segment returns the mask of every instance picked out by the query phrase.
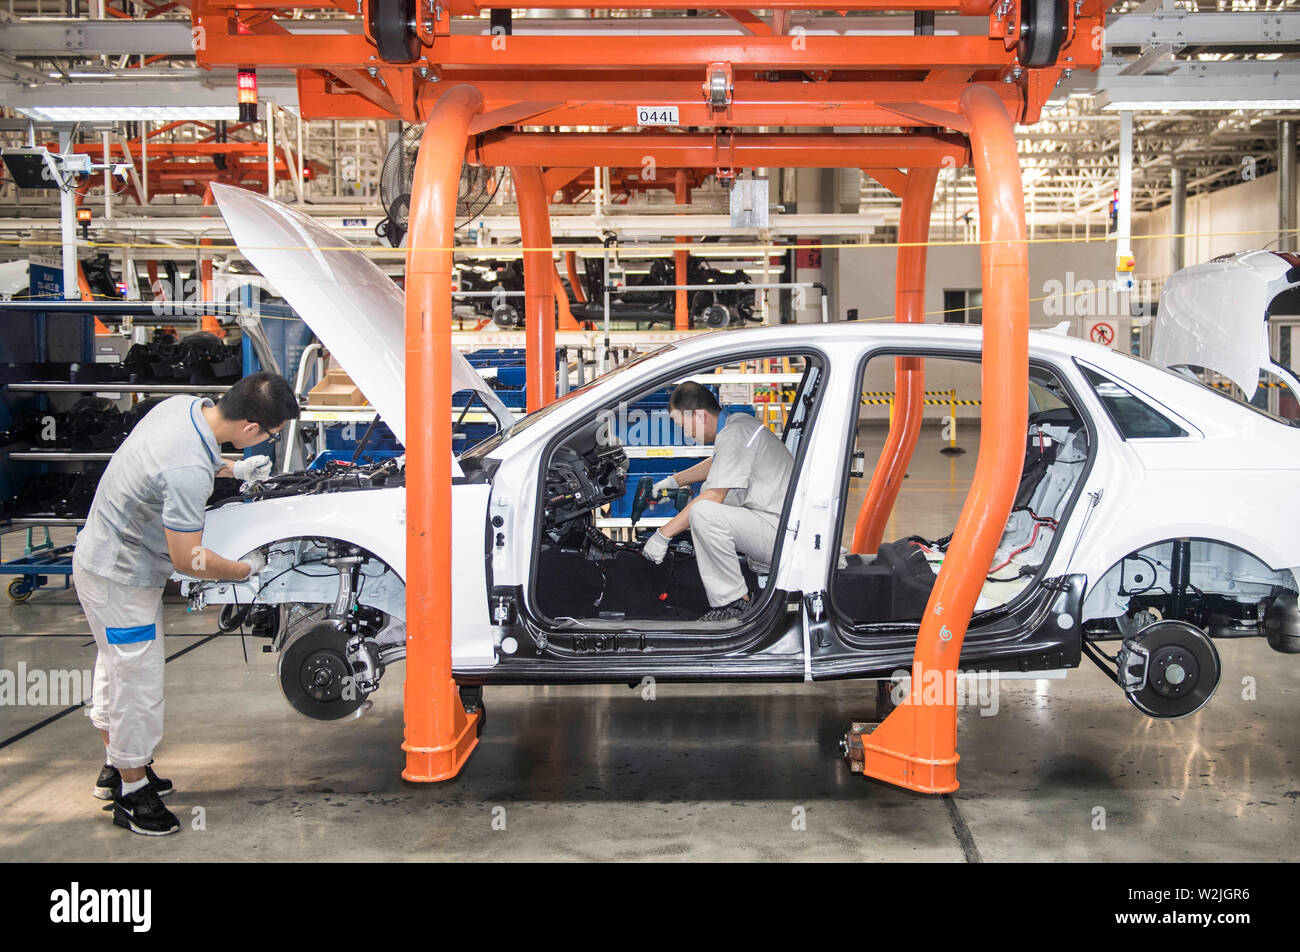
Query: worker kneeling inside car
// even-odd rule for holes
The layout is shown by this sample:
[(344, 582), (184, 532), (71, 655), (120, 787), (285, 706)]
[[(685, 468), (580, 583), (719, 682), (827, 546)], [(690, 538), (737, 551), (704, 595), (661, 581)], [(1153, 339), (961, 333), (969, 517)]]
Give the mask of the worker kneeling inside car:
[(644, 543), (644, 556), (656, 564), (663, 562), (670, 540), (690, 526), (697, 565), (711, 608), (700, 620), (715, 623), (740, 618), (754, 603), (757, 594), (749, 592), (738, 557), (742, 553), (754, 564), (766, 565), (771, 558), (794, 461), (784, 443), (751, 415), (729, 412), (725, 425), (719, 430), (720, 404), (709, 389), (695, 382), (683, 382), (671, 392), (669, 414), (688, 439), (700, 444), (714, 443), (714, 456), (654, 484), (654, 495), (704, 480), (700, 494)]

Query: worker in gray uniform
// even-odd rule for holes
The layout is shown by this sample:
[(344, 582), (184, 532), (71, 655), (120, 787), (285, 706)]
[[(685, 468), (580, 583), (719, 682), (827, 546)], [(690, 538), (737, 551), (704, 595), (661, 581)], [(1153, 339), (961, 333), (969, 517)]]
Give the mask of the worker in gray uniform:
[(156, 775), (150, 765), (163, 733), (163, 589), (173, 570), (197, 579), (246, 580), (265, 568), (265, 559), (256, 549), (236, 562), (202, 546), (205, 511), (217, 475), (250, 481), (270, 474), (271, 460), (259, 455), (228, 464), (220, 456), (224, 442), (240, 449), (278, 438), (281, 427), (300, 412), (292, 389), (281, 376), (263, 371), (241, 379), (218, 402), (182, 394), (160, 402), (136, 425), (112, 457), (102, 477), (74, 551), (72, 579), (97, 647), (90, 718), (101, 733), (107, 757), (93, 795), (114, 802), (114, 824), (144, 835), (177, 833), (180, 824), (159, 798), (173, 791), (173, 783)]
[(755, 565), (766, 567), (773, 554), (782, 510), (794, 462), (784, 443), (750, 414), (729, 413), (725, 425), (719, 430), (720, 405), (711, 390), (690, 380), (675, 387), (669, 401), (670, 416), (690, 441), (715, 444), (712, 457), (655, 483), (653, 495), (703, 480), (700, 494), (646, 541), (642, 553), (655, 564), (662, 563), (670, 540), (689, 526), (700, 576), (711, 608), (700, 620), (714, 622), (738, 619), (753, 605), (755, 595), (749, 591), (740, 567), (739, 554), (744, 554)]

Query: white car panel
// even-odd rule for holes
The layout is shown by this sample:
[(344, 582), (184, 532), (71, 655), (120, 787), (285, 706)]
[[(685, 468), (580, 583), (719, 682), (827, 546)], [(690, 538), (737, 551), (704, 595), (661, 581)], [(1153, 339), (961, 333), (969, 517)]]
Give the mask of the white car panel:
[(1253, 251), (1185, 268), (1170, 277), (1163, 287), (1152, 339), (1150, 361), (1163, 367), (1198, 366), (1221, 373), (1240, 387), (1250, 400), (1258, 388), (1259, 370), (1271, 364), (1266, 318), (1269, 303), (1296, 282), (1287, 278), (1296, 264), (1269, 251)]
[[(232, 186), (213, 184), (213, 194), (240, 249), (308, 325), (344, 368), (403, 445), (406, 441), (404, 292), (363, 254), (321, 223), (265, 196)], [(459, 352), (452, 351), (452, 392), (474, 389), (502, 426), (514, 420), (507, 408)]]

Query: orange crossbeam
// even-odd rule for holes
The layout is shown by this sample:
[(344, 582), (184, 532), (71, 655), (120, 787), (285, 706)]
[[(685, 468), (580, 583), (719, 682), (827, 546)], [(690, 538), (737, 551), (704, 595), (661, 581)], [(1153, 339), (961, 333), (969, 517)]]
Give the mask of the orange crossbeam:
[[(755, 134), (737, 134), (725, 151), (738, 168), (773, 167), (824, 168), (872, 165), (900, 168), (965, 166), (969, 155), (966, 138), (958, 134), (877, 133), (873, 134)], [(594, 166), (640, 166), (645, 156), (652, 156), (657, 168), (717, 168), (720, 156), (714, 135), (698, 133), (603, 133), (596, 136), (580, 133), (491, 132), (479, 138), (466, 153), (473, 162), (486, 165), (523, 164), (541, 166), (564, 165), (577, 154)]]
[[(926, 70), (945, 67), (997, 68), (1011, 63), (1015, 56), (997, 36), (908, 36), (905, 43), (895, 36), (805, 36), (802, 44), (792, 44), (790, 36), (607, 36), (594, 43), (590, 36), (511, 36), (504, 51), (492, 35), (448, 35), (436, 37), (419, 63), (442, 68), (485, 67), (497, 70), (575, 63), (585, 67), (658, 72), (701, 67), (710, 62), (729, 62), (739, 69), (805, 69), (814, 63), (818, 69)], [(256, 62), (260, 68), (361, 68), (376, 64), (373, 47), (363, 36), (310, 34), (242, 35), (221, 31), (214, 17), (197, 17), (199, 24), (208, 29), (207, 49), (198, 52), (201, 64), (235, 66), (240, 62)]]

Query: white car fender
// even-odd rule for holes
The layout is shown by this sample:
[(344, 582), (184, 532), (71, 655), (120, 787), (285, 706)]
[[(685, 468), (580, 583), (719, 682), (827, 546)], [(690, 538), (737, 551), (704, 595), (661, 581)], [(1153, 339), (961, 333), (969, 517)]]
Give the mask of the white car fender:
[[(228, 558), (236, 559), (254, 549), (288, 539), (308, 537), (337, 539), (363, 548), (387, 564), (404, 582), (406, 577), (406, 508), (405, 489), (395, 488), (289, 496), (227, 505), (207, 513), (203, 538), (204, 546)], [(495, 664), (495, 650), (488, 609), (484, 556), (486, 507), (491, 487), (485, 483), (453, 486), (453, 550), (456, 554), (452, 577), (453, 639), (453, 665), (480, 666)], [(252, 586), (241, 586), (240, 599), (252, 599)]]

